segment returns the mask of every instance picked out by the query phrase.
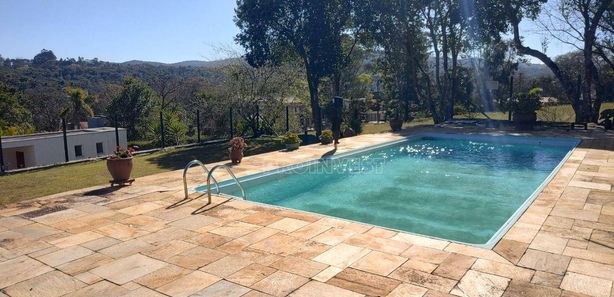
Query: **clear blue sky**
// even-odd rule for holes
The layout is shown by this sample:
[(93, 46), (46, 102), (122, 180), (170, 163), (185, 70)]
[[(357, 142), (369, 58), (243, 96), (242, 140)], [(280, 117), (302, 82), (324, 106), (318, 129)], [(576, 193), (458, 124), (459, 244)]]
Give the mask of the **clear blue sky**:
[[(225, 57), (225, 54), (218, 51), (219, 47), (232, 47), (240, 49), (232, 40), (239, 31), (233, 23), (235, 0), (103, 0), (99, 1), (77, 0), (0, 0), (0, 56), (15, 58), (31, 58), (43, 48), (52, 50), (60, 58), (73, 57), (98, 58), (105, 61), (121, 62), (134, 59), (163, 62), (177, 62), (187, 60), (213, 60)], [(556, 55), (567, 52), (570, 48), (552, 40), (549, 49), (549, 54)], [(540, 49), (541, 39), (535, 36), (527, 36), (526, 43), (531, 46)]]

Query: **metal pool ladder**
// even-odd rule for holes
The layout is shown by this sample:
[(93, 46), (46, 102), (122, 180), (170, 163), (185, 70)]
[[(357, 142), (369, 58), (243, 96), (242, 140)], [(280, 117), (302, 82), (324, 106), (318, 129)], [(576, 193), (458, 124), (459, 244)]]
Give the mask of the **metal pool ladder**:
[(219, 193), (219, 186), (215, 180), (212, 175), (216, 169), (220, 168), (224, 168), (227, 172), (234, 180), (241, 191), (242, 199), (246, 200), (245, 192), (244, 189), (239, 181), (234, 174), (229, 166), (221, 164), (222, 165), (217, 165), (213, 167), (212, 168), (209, 172), (207, 178), (207, 188), (208, 200), (208, 204), (211, 204), (211, 181), (212, 177), (216, 184), (218, 191), (218, 195)]
[[(188, 163), (185, 167), (183, 173), (184, 198), (184, 199), (188, 199), (188, 195), (187, 178), (186, 178), (188, 170), (193, 166), (198, 165), (202, 168), (204, 172), (208, 177), (209, 180), (209, 174), (210, 172), (202, 162), (198, 160), (193, 160)], [(216, 179), (214, 177), (213, 180), (215, 182), (216, 186), (216, 191), (218, 195), (220, 192), (220, 187)], [(211, 191), (210, 187), (208, 187), (208, 191)]]

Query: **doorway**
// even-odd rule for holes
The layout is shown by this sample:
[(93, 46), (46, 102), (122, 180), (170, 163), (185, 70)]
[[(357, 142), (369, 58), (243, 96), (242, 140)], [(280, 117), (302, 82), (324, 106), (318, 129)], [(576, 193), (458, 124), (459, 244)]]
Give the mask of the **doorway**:
[(17, 168), (25, 168), (25, 156), (24, 152), (17, 151), (16, 154), (16, 158)]

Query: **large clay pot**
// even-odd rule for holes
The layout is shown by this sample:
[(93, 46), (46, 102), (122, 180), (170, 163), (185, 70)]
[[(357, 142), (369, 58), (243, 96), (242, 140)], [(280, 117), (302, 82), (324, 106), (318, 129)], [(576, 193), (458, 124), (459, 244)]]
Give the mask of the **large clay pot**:
[(403, 121), (400, 119), (390, 119), (389, 122), (391, 128), (393, 132), (396, 132), (401, 130), (402, 129)]
[(241, 163), (243, 156), (243, 150), (239, 149), (230, 149), (229, 151), (229, 155), (230, 159), (233, 164), (237, 164)]
[(513, 114), (513, 118), (514, 126), (515, 126), (517, 130), (526, 131), (533, 130), (535, 124), (537, 120), (537, 116), (535, 112), (523, 113), (514, 112)]
[(107, 158), (107, 168), (112, 177), (114, 181), (125, 181), (130, 179), (131, 172), (133, 168), (133, 158), (132, 157), (128, 158)]

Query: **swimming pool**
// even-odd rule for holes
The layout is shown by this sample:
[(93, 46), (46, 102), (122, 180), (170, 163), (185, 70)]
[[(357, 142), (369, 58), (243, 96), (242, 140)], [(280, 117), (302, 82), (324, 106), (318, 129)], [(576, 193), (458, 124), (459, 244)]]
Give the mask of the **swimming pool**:
[[(572, 138), (544, 138), (516, 136), (494, 136), (455, 134), (439, 134), (423, 133), (406, 139), (266, 172), (238, 178), (245, 189), (247, 200), (336, 217), (437, 238), (486, 247), (492, 247), (527, 207), (579, 142)], [(231, 181), (221, 182), (222, 193), (240, 197), (237, 186)], [(207, 186), (199, 186), (196, 191), (205, 191)]]

